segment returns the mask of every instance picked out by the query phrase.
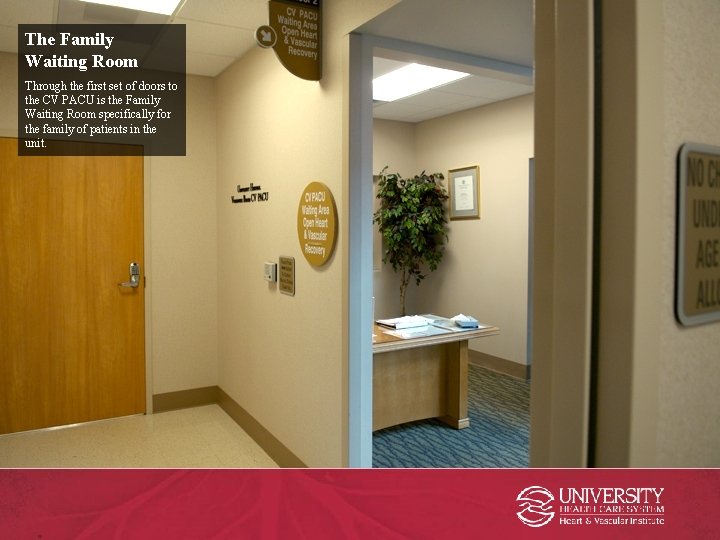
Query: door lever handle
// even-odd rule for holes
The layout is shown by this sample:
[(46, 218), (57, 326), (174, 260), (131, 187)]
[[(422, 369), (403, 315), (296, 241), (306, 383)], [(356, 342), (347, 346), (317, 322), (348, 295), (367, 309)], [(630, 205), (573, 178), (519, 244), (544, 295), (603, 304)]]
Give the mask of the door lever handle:
[(131, 281), (122, 282), (118, 283), (118, 286), (128, 288), (137, 288), (139, 285), (139, 280), (137, 277), (133, 276), (130, 280)]
[(129, 268), (130, 280), (125, 282), (118, 283), (118, 286), (128, 288), (138, 288), (140, 281), (140, 270), (138, 262), (130, 262)]

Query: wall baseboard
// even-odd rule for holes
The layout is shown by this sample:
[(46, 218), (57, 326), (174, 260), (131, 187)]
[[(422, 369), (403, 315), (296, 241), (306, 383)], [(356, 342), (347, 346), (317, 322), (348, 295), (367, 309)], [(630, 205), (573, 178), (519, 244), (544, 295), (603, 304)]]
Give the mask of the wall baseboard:
[(219, 388), (215, 386), (204, 387), (153, 395), (153, 412), (163, 412), (218, 403), (218, 392)]
[(304, 468), (308, 467), (300, 459), (259, 422), (218, 386), (205, 387), (153, 395), (153, 412), (158, 413), (206, 405), (217, 404), (282, 468)]
[(531, 373), (531, 366), (517, 363), (498, 357), (470, 349), (468, 352), (468, 359), (469, 363), (500, 373), (508, 375), (520, 379), (529, 380)]
[(307, 466), (290, 450), (258, 421), (228, 395), (222, 389), (218, 388), (219, 398), (218, 405), (252, 438), (257, 442), (280, 467), (287, 468), (307, 468)]

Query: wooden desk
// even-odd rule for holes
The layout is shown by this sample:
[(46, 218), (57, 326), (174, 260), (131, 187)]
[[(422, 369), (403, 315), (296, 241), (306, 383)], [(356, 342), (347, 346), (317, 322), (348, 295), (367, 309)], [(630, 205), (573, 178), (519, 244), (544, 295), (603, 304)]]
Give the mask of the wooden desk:
[(388, 329), (374, 324), (373, 351), (373, 431), (406, 422), (435, 417), (457, 429), (469, 427), (467, 412), (468, 340), (498, 334), (498, 327), (488, 327), (406, 339), (389, 334)]

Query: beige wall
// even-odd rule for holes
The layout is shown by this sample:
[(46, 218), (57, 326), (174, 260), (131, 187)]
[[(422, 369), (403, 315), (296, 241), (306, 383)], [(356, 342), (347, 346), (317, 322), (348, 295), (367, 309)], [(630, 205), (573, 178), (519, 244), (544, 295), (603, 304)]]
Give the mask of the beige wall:
[(717, 467), (720, 463), (720, 400), (717, 389), (720, 379), (720, 328), (717, 323), (694, 327), (681, 327), (674, 318), (677, 154), (681, 144), (692, 141), (720, 146), (720, 79), (715, 69), (707, 69), (720, 53), (720, 46), (712, 37), (720, 20), (720, 6), (713, 0), (670, 0), (666, 2), (611, 0), (604, 3), (603, 68), (603, 205), (598, 402), (596, 465), (615, 467)]
[[(412, 125), (397, 122), (375, 121), (374, 164), (378, 171), (386, 164), (393, 170), (409, 176), (422, 172), (441, 172), (447, 177), (449, 169), (478, 165), (480, 172), (481, 216), (480, 220), (458, 220), (449, 222), (449, 240), (441, 266), (418, 287), (410, 286), (414, 296), (408, 304), (408, 313), (432, 312), (450, 316), (465, 313), (502, 328), (499, 336), (471, 342), (471, 349), (522, 364), (527, 363), (527, 290), (528, 268), (529, 159), (533, 156), (533, 96), (517, 98)], [(397, 305), (397, 278), (388, 267), (375, 274), (376, 311), (390, 310)], [(383, 296), (390, 294), (392, 299), (390, 306)]]
[[(347, 32), (394, 2), (357, 2), (346, 0), (324, 4), (324, 77), (321, 83), (304, 81), (285, 71), (271, 50), (253, 49), (217, 78), (218, 144), (218, 189), (217, 194), (219, 273), (219, 386), (308, 466), (338, 467), (346, 463), (347, 415), (347, 359), (343, 336), (345, 329), (344, 283), (346, 251), (345, 238), (340, 234), (334, 256), (321, 268), (310, 267), (300, 251), (296, 224), (297, 208), (303, 188), (312, 181), (324, 182), (335, 196), (341, 228), (346, 226), (346, 184), (343, 107), (347, 90), (345, 82), (348, 48)], [(262, 279), (263, 261), (277, 261), (280, 255), (295, 257), (296, 294), (292, 297), (280, 293), (276, 285), (269, 284)], [(229, 201), (238, 184), (259, 183), (270, 195), (267, 203), (235, 205)]]
[[(344, 110), (349, 32), (392, 5), (398, 0), (341, 1), (329, 2), (324, 9), (324, 75), (321, 83), (303, 81), (287, 73), (270, 50), (253, 50), (216, 79), (188, 76), (187, 157), (153, 157), (146, 160), (148, 247), (151, 357), (153, 382), (151, 393), (162, 393), (217, 384), (309, 466), (341, 466), (347, 462), (347, 375), (345, 281), (347, 253), (342, 232), (347, 230), (347, 183)], [(299, 251), (295, 220), (300, 193), (308, 182), (317, 180), (325, 182), (334, 194), (339, 212), (338, 240), (335, 255), (322, 269), (311, 268)], [(16, 129), (16, 55), (0, 54), (0, 130), (12, 136)], [(296, 258), (296, 296), (284, 296), (262, 279), (262, 263), (285, 254)], [(271, 193), (268, 204), (242, 207), (229, 203), (236, 185), (253, 181)]]
[(387, 172), (398, 173), (405, 177), (421, 172), (417, 170), (416, 125), (412, 123), (375, 119), (373, 123), (373, 170), (375, 174), (379, 174), (383, 168), (388, 167)]
[[(146, 194), (150, 195), (146, 209), (146, 236), (151, 242), (146, 248), (146, 260), (149, 266), (147, 298), (151, 308), (148, 326), (150, 331), (152, 383), (151, 392), (155, 394), (217, 384), (217, 273), (215, 199), (216, 190), (215, 111), (213, 95), (213, 80), (205, 77), (187, 76), (187, 157), (151, 157), (146, 159)], [(0, 131), (5, 135), (15, 135), (17, 126), (17, 55), (0, 52)]]
[(151, 207), (150, 214), (151, 281), (153, 394), (216, 385), (218, 381), (217, 356), (217, 231), (216, 208), (216, 141), (214, 80), (206, 77), (187, 76), (186, 157), (157, 156), (149, 158)]
[(17, 55), (8, 53), (0, 52), (0, 129), (4, 136), (17, 136)]
[(720, 43), (716, 36), (720, 21), (720, 4), (714, 0), (667, 0), (663, 2), (664, 36), (664, 66), (665, 148), (663, 160), (665, 174), (658, 186), (662, 191), (663, 204), (659, 229), (664, 231), (661, 251), (662, 307), (658, 333), (660, 344), (658, 394), (657, 465), (673, 467), (716, 467), (720, 466), (720, 361), (720, 324), (716, 323), (690, 328), (680, 327), (673, 317), (674, 286), (676, 171), (675, 157), (680, 146), (688, 141), (720, 146), (720, 73), (716, 67), (720, 52)]

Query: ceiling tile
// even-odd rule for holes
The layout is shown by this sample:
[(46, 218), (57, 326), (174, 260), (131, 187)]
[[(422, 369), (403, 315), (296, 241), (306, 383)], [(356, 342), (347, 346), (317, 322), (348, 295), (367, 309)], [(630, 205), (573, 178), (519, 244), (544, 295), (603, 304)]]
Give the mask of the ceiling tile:
[(443, 106), (450, 112), (456, 112), (461, 110), (465, 110), (475, 108), (482, 106), (487, 105), (496, 101), (496, 100), (488, 98), (478, 96), (476, 97), (470, 97), (465, 101), (458, 103), (455, 105), (449, 105)]
[(53, 22), (54, 10), (54, 0), (37, 0), (29, 1), (4, 1), (0, 2), (0, 20), (4, 26), (15, 26), (18, 24), (48, 24)]
[(186, 25), (186, 46), (188, 51), (210, 53), (238, 57), (251, 48), (255, 46), (255, 32), (245, 29), (195, 21), (177, 17), (172, 23)]
[(57, 22), (61, 24), (163, 24), (170, 20), (168, 16), (159, 14), (132, 10), (106, 5), (83, 2), (76, 0), (58, 0)]
[(454, 84), (443, 87), (443, 91), (472, 96), (481, 96), (493, 99), (503, 99), (533, 92), (533, 86), (487, 77), (473, 76), (455, 82)]
[(408, 64), (408, 62), (401, 61), (383, 58), (377, 56), (373, 58), (373, 78), (376, 78), (387, 73), (394, 71)]
[(454, 105), (450, 104), (445, 104), (438, 110), (442, 110), (443, 115), (447, 115), (452, 114), (458, 112), (469, 110), (492, 103), (495, 101), (484, 98), (471, 98), (466, 101)]
[(425, 0), (403, 0), (371, 21), (361, 26), (358, 31), (410, 42), (419, 42), (443, 49), (463, 52), (475, 56), (489, 58), (529, 67), (533, 65), (534, 52), (533, 45), (534, 28), (533, 13), (533, 0)]
[(219, 74), (236, 60), (231, 56), (224, 56), (188, 51), (186, 58), (186, 70), (188, 74), (192, 74), (213, 77)]
[(3, 51), (16, 53), (18, 52), (17, 41), (17, 26), (8, 26), (0, 25), (0, 51)]
[[(461, 94), (446, 92), (435, 89), (429, 90), (394, 102), (392, 103), (398, 104), (404, 101), (412, 103), (415, 107), (432, 108), (438, 107), (438, 103), (447, 106), (458, 104), (468, 101), (469, 96)], [(452, 85), (446, 85), (441, 88), (452, 87)]]
[(188, 19), (248, 29), (255, 31), (259, 26), (268, 24), (268, 0), (187, 0), (178, 14), (178, 18)]
[[(407, 122), (418, 122), (464, 110), (470, 109), (533, 92), (532, 86), (485, 77), (471, 76), (422, 93), (392, 102), (374, 105), (374, 117)], [(388, 64), (381, 62), (380, 67)]]
[(421, 113), (425, 113), (428, 109), (427, 107), (413, 105), (412, 102), (405, 100), (405, 102), (379, 103), (376, 103), (373, 108), (373, 114), (374, 118), (402, 121), (413, 121), (408, 119)]

